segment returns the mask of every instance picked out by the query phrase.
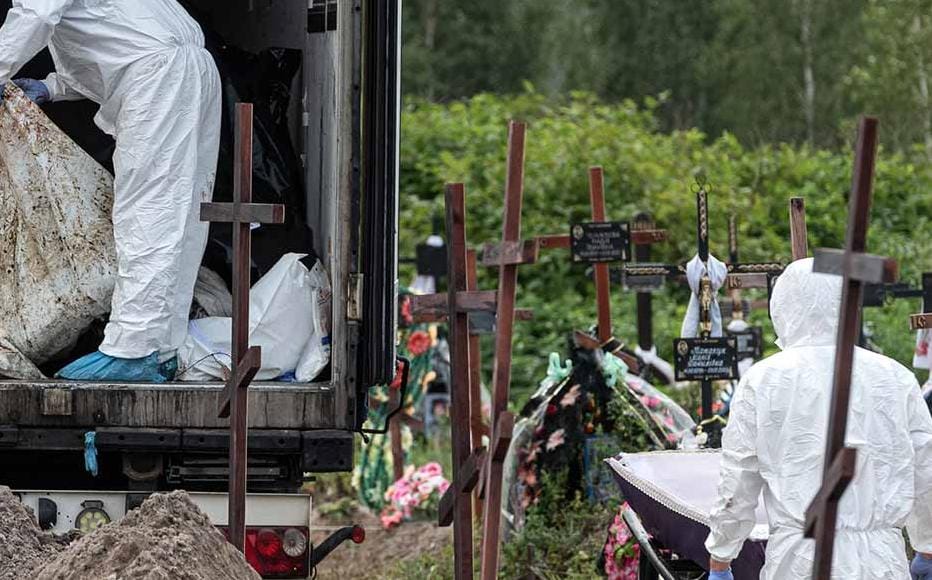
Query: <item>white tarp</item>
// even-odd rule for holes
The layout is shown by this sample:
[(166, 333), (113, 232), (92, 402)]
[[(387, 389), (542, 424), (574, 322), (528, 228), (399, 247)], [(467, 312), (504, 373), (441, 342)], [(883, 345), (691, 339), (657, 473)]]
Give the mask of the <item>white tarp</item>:
[(109, 312), (115, 276), (115, 254), (111, 219), (112, 197), (112, 176), (81, 149), (17, 89), (8, 84), (0, 110), (0, 274), (0, 376), (23, 379), (43, 378), (36, 366), (69, 349), (94, 319), (101, 318)]

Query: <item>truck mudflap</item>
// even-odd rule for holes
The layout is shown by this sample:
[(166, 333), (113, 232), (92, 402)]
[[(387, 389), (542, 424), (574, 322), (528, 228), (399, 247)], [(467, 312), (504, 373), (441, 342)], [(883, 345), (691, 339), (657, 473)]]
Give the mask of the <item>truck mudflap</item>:
[[(365, 532), (360, 526), (351, 526), (338, 530), (316, 548), (310, 543), (312, 497), (304, 494), (248, 494), (246, 508), (247, 539), (245, 556), (248, 562), (265, 578), (306, 578), (310, 576), (314, 566), (348, 538), (359, 544), (365, 539)], [(15, 490), (15, 494), (34, 512), (41, 528), (61, 535), (75, 529), (85, 532), (89, 532), (104, 524), (120, 519), (129, 511), (139, 506), (149, 494), (127, 492)], [(222, 532), (226, 533), (228, 500), (227, 494), (190, 492), (191, 499)]]

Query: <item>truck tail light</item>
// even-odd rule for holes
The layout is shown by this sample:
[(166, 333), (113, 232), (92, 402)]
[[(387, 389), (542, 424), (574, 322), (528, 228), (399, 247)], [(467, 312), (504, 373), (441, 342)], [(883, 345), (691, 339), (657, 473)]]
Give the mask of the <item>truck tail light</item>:
[(351, 539), (355, 544), (361, 544), (365, 541), (366, 537), (366, 530), (361, 526), (357, 525), (352, 528)]
[[(279, 527), (275, 528), (263, 527), (246, 527), (245, 557), (248, 563), (264, 578), (307, 578), (309, 574), (308, 527)], [(228, 535), (228, 530), (221, 528), (225, 535)]]

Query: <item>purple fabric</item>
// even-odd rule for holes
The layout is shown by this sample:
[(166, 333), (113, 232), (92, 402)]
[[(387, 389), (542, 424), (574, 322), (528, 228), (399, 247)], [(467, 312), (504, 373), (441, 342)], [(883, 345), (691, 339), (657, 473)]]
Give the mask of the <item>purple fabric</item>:
[[(668, 504), (683, 506), (707, 514), (714, 502), (717, 492), (719, 454), (715, 453), (663, 452), (624, 455), (618, 458), (642, 480), (648, 482), (662, 494)], [(625, 499), (637, 514), (648, 533), (661, 545), (707, 569), (710, 556), (703, 545), (710, 531), (707, 525), (691, 517), (685, 516), (667, 507), (613, 469), (615, 479)], [(749, 539), (731, 566), (736, 580), (758, 579), (765, 560), (766, 539)], [(766, 523), (766, 512), (760, 507), (757, 513), (758, 523)]]

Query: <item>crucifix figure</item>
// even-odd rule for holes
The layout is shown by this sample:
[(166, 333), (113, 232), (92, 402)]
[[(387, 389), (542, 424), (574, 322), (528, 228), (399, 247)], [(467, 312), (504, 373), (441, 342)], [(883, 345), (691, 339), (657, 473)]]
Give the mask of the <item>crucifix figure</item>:
[(838, 504), (848, 485), (854, 477), (857, 458), (856, 450), (845, 445), (855, 345), (859, 332), (862, 288), (865, 283), (893, 283), (897, 277), (897, 264), (893, 259), (865, 254), (877, 144), (877, 119), (865, 116), (860, 122), (849, 208), (845, 250), (816, 250), (813, 271), (840, 275), (844, 277), (841, 309), (834, 363), (834, 373), (822, 486), (806, 512), (805, 535), (816, 540), (816, 547), (813, 578), (826, 579), (831, 575), (832, 560)]
[(245, 552), (245, 504), (247, 471), (248, 387), (261, 366), (261, 352), (259, 347), (249, 347), (249, 296), (250, 286), (251, 223), (279, 224), (284, 222), (284, 205), (251, 203), (252, 196), (253, 104), (238, 103), (236, 107), (235, 124), (234, 190), (232, 203), (202, 203), (201, 208), (201, 221), (233, 223), (233, 289), (232, 345), (230, 374), (220, 398), (219, 417), (230, 419), (229, 479), (229, 496), (228, 521), (230, 542), (241, 552)]

